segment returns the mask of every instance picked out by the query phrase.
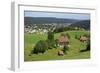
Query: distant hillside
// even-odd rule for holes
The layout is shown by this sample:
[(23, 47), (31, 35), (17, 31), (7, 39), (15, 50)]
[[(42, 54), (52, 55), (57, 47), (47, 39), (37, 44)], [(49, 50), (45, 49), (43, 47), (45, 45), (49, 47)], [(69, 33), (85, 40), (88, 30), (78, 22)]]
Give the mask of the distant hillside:
[(72, 27), (78, 27), (83, 28), (87, 30), (90, 30), (90, 20), (81, 20), (83, 21), (79, 21), (70, 25)]
[(24, 17), (24, 21), (25, 25), (28, 24), (37, 24), (50, 23), (74, 23), (78, 21), (78, 20), (73, 19), (69, 19), (57, 18), (45, 17)]

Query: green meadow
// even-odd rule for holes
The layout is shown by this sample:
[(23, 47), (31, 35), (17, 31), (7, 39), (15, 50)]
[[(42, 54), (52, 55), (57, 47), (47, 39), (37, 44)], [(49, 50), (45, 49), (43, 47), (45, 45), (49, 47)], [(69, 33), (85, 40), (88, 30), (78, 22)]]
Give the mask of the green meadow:
[[(66, 54), (63, 56), (58, 56), (57, 54), (60, 49), (61, 51), (61, 48), (60, 47), (47, 50), (44, 54), (38, 53), (40, 54), (32, 54), (31, 56), (29, 55), (30, 53), (33, 49), (36, 43), (40, 40), (46, 40), (47, 38), (47, 34), (33, 34), (25, 33), (24, 36), (24, 61), (43, 61), (47, 60), (45, 61), (50, 60), (65, 60), (69, 59), (67, 60), (76, 59), (89, 59), (90, 57), (90, 51), (80, 52), (80, 50), (82, 50), (86, 49), (86, 43), (81, 42), (77, 39), (75, 39), (75, 35), (79, 36), (82, 35), (86, 34), (90, 34), (90, 32), (88, 31), (66, 31), (61, 33), (68, 33), (70, 36), (70, 44), (69, 42), (70, 46), (70, 47), (67, 53), (68, 54)], [(60, 33), (55, 33), (54, 35), (54, 39), (60, 38), (58, 37), (62, 34)]]

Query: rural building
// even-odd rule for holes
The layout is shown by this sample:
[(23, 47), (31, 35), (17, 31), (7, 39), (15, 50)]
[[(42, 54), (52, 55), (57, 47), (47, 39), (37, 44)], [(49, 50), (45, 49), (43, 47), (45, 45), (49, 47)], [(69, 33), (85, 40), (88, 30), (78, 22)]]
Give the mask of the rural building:
[(79, 40), (82, 42), (86, 42), (88, 39), (89, 38), (85, 36), (81, 36)]
[(69, 44), (69, 40), (67, 36), (60, 36), (58, 40), (59, 46), (69, 45), (67, 44)]

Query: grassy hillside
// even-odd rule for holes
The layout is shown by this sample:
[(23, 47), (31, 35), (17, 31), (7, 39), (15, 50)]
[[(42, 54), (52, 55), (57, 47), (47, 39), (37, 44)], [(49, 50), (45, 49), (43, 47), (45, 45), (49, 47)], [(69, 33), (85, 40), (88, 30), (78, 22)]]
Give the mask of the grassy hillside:
[[(37, 55), (38, 54), (32, 54), (30, 57), (29, 55), (35, 44), (40, 40), (46, 40), (47, 38), (47, 34), (39, 35), (41, 34), (31, 34), (25, 33), (24, 36), (24, 60), (27, 61), (35, 61), (50, 60), (56, 60), (71, 59), (86, 59), (90, 58), (90, 51), (82, 52), (78, 52), (81, 50), (86, 48), (86, 43), (83, 43), (76, 39), (75, 40), (75, 35), (80, 35), (78, 36), (85, 34), (89, 34), (89, 32), (87, 31), (67, 31), (62, 33), (69, 33), (70, 37), (70, 46), (69, 50), (67, 54), (63, 56), (58, 56), (57, 53), (61, 48), (59, 46), (57, 49), (55, 48), (48, 50), (43, 54), (41, 54), (41, 53)], [(61, 33), (57, 33), (54, 35), (55, 39), (59, 37)]]

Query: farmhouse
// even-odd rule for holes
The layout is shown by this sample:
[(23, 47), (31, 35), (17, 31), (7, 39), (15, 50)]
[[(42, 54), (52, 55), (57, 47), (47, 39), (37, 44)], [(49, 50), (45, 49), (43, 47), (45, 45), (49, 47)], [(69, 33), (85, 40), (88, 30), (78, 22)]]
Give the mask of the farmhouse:
[(61, 46), (61, 47), (65, 45), (68, 45), (69, 44), (69, 40), (67, 36), (60, 36), (58, 40), (59, 46)]
[(86, 42), (88, 39), (89, 38), (85, 36), (81, 36), (79, 40), (82, 42)]

